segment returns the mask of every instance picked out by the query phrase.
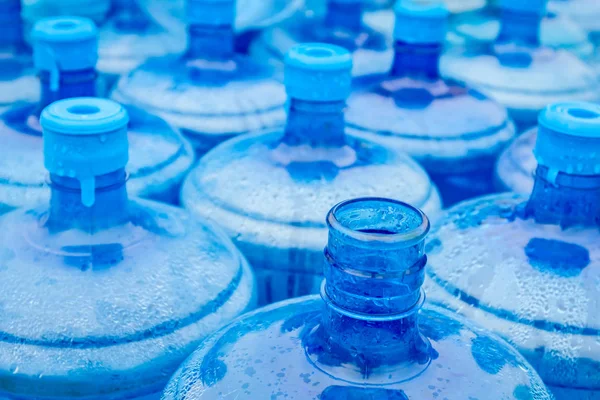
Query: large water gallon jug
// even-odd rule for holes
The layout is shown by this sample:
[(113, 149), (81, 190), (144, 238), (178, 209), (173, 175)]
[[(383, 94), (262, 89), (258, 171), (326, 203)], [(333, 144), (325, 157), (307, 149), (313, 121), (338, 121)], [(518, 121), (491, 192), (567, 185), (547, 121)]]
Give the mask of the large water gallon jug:
[(189, 21), (189, 43), (187, 52), (182, 55), (160, 57), (152, 59), (119, 80), (113, 93), (113, 98), (125, 104), (131, 104), (158, 114), (181, 129), (190, 140), (200, 156), (222, 141), (239, 135), (279, 126), (284, 123), (286, 113), (285, 106), (286, 98), (283, 84), (273, 76), (274, 72), (271, 67), (257, 63), (251, 59), (234, 51), (234, 32), (235, 0), (187, 0), (187, 14)]
[(449, 13), (441, 1), (418, 2), (414, 1), (401, 1), (396, 4), (395, 49), (393, 68), (381, 81), (358, 89), (349, 97), (346, 118), (353, 134), (383, 143), (407, 152), (423, 165), (440, 190), (444, 205), (449, 206), (463, 199), (493, 192), (493, 169), (498, 154), (515, 135), (515, 129), (505, 108), (477, 91), (451, 80), (440, 77), (438, 65), (443, 49)]
[(594, 68), (600, 73), (600, 2), (593, 0), (550, 0), (548, 9), (560, 15), (567, 15), (572, 19), (589, 34), (589, 37), (595, 48), (593, 56), (589, 61)]
[(497, 195), (466, 202), (448, 211), (447, 215), (439, 220), (426, 248), (429, 256), (428, 285), (429, 298), (454, 310), (499, 334), (514, 344), (531, 363), (560, 400), (596, 399), (600, 397), (600, 117), (600, 106), (591, 103), (569, 102), (550, 105), (541, 113), (535, 152), (538, 163), (534, 187), (528, 199), (516, 194)]
[(36, 78), (31, 55), (23, 40), (23, 26), (21, 21), (19, 0), (0, 0), (0, 25), (1, 29), (0, 40), (0, 112), (18, 101), (35, 101), (39, 96), (39, 86)]
[(421, 288), (427, 261), (424, 249), (430, 222), (421, 211), (405, 203), (381, 198), (364, 198), (342, 202), (327, 214), (328, 235), (324, 267), (326, 277), (319, 296), (308, 296), (277, 303), (242, 317), (208, 338), (174, 375), (163, 396), (163, 400), (242, 399), (334, 400), (484, 399), (547, 400), (552, 398), (535, 371), (518, 352), (496, 336), (439, 307), (422, 307), (425, 295)]
[(540, 24), (545, 13), (547, 0), (502, 0), (501, 30), (495, 41), (481, 48), (458, 48), (442, 57), (441, 66), (442, 74), (473, 86), (506, 106), (521, 132), (536, 124), (538, 114), (547, 104), (558, 101), (595, 100), (600, 98), (600, 85), (596, 74), (589, 66), (572, 54), (564, 50), (557, 51), (541, 45), (540, 38)]
[(128, 157), (127, 112), (122, 106), (110, 100), (94, 98), (76, 98), (58, 101), (45, 108), (41, 117), (44, 136), (43, 152), (51, 193), (49, 201), (39, 207), (18, 209), (0, 217), (0, 267), (2, 315), (0, 319), (0, 397), (7, 399), (158, 399), (170, 375), (205, 336), (253, 306), (256, 298), (254, 279), (247, 262), (223, 232), (209, 223), (193, 218), (181, 208), (128, 197), (126, 165)]
[[(487, 8), (473, 13), (457, 15), (453, 18), (447, 38), (449, 44), (455, 46), (464, 46), (473, 48), (490, 46), (497, 37), (500, 31), (501, 21), (501, 11), (498, 2), (491, 2)], [(594, 45), (589, 39), (586, 31), (566, 13), (559, 13), (552, 11), (553, 7), (549, 6), (548, 11), (543, 17), (540, 27), (540, 41), (543, 45), (551, 48), (568, 50), (589, 63), (594, 59)]]
[[(43, 164), (42, 149), (43, 141), (39, 118), (44, 107), (57, 100), (80, 96), (98, 96), (102, 91), (95, 67), (97, 59), (97, 31), (92, 21), (85, 18), (60, 17), (45, 19), (37, 23), (33, 32), (35, 65), (39, 73), (39, 83), (41, 98), (39, 102), (21, 103), (5, 111), (0, 117), (0, 140), (3, 152), (0, 158), (0, 214), (16, 207), (31, 206), (48, 199), (50, 193), (45, 186), (46, 174)], [(128, 166), (130, 193), (174, 203), (178, 200), (180, 184), (193, 162), (193, 150), (181, 135), (163, 120), (130, 106), (129, 138), (132, 148), (131, 161)]]
[(295, 17), (280, 25), (267, 30), (256, 41), (250, 51), (257, 59), (266, 59), (283, 73), (285, 54), (296, 44), (307, 42), (321, 42), (337, 45), (345, 48), (353, 54), (353, 77), (364, 79), (387, 72), (391, 65), (393, 57), (393, 51), (389, 37), (365, 24), (363, 20), (366, 0), (322, 0), (319, 5), (326, 3), (325, 9), (321, 12), (317, 9), (308, 8), (301, 12)]
[(416, 162), (399, 150), (347, 135), (344, 120), (345, 101), (351, 90), (352, 57), (348, 51), (338, 46), (323, 44), (296, 45), (287, 55), (285, 81), (291, 104), (286, 128), (229, 140), (208, 153), (186, 179), (182, 189), (182, 204), (194, 214), (213, 219), (223, 227), (246, 256), (256, 272), (259, 288), (259, 303), (264, 304), (301, 295), (317, 293), (322, 280), (321, 253), (326, 241), (327, 229), (321, 217), (340, 200), (358, 196), (383, 195), (410, 201), (433, 213), (440, 209), (439, 194), (425, 172)]

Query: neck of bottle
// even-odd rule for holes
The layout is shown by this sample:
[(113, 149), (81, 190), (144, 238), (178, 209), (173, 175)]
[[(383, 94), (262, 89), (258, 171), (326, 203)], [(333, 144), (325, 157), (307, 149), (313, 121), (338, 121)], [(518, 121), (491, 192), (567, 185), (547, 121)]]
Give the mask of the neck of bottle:
[(527, 217), (532, 217), (537, 223), (559, 225), (565, 227), (577, 225), (582, 226), (600, 226), (600, 175), (591, 175), (587, 176), (564, 173), (553, 173), (545, 166), (539, 164), (536, 173), (534, 188), (525, 209)]
[(346, 105), (344, 101), (321, 102), (300, 100), (291, 98), (290, 107), (283, 141), (289, 145), (294, 146), (304, 145), (321, 146), (329, 146), (334, 147), (343, 145), (345, 142), (345, 132), (344, 109)]
[(383, 364), (390, 365), (415, 361), (422, 356), (428, 345), (419, 332), (418, 323), (418, 312), (424, 299), (421, 290), (424, 278), (424, 270), (426, 263), (423, 242), (408, 246), (388, 247), (357, 246), (342, 235), (330, 232), (329, 240), (326, 251), (325, 282), (322, 293), (325, 304), (322, 320), (322, 326), (334, 345), (340, 351), (357, 352), (366, 363), (375, 366)]
[(440, 77), (439, 68), (439, 62), (443, 49), (442, 43), (426, 44), (412, 44), (398, 40), (395, 43), (395, 54), (392, 68), (391, 75), (395, 77), (402, 77), (406, 76), (413, 77), (424, 77), (430, 79), (435, 79)]
[(58, 85), (54, 85), (52, 81), (51, 73), (42, 70), (39, 75), (41, 88), (41, 96), (39, 104), (39, 114), (47, 106), (52, 103), (59, 100), (77, 97), (97, 97), (97, 71), (93, 68), (75, 71), (61, 71), (58, 80)]
[(542, 18), (541, 14), (518, 12), (510, 10), (502, 10), (501, 27), (500, 33), (497, 39), (498, 43), (509, 42), (513, 42), (529, 46), (538, 46), (541, 44), (540, 37), (540, 33)]
[(82, 192), (80, 183), (77, 179), (59, 176), (55, 174), (50, 174), (51, 199), (49, 217), (46, 226), (53, 231), (63, 231), (73, 229), (77, 229), (92, 233), (123, 224), (128, 220), (128, 197), (126, 187), (127, 176), (124, 168), (95, 178), (95, 200), (92, 206), (88, 207), (82, 203)]
[(119, 30), (124, 31), (138, 32), (144, 30), (150, 25), (150, 21), (145, 12), (142, 11), (138, 5), (137, 1), (131, 0), (113, 0), (113, 12), (115, 25)]
[(233, 26), (229, 25), (224, 25), (218, 26), (193, 24), (188, 27), (188, 35), (189, 39), (187, 56), (192, 59), (203, 59), (219, 61), (225, 61), (231, 59), (235, 52), (234, 44), (235, 40)]
[(326, 25), (341, 28), (351, 31), (359, 31), (362, 26), (362, 1), (356, 1), (352, 2), (335, 0), (329, 0), (328, 3), (326, 18)]

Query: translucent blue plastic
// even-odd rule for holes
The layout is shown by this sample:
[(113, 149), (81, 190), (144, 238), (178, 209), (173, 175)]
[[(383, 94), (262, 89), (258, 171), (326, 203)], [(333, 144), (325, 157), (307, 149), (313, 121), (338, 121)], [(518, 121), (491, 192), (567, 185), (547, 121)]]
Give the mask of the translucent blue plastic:
[[(589, 39), (586, 31), (566, 14), (549, 11), (542, 21), (540, 28), (540, 40), (543, 45), (558, 50), (566, 50), (589, 62), (593, 60), (594, 52), (594, 46)], [(491, 6), (477, 13), (471, 13), (454, 17), (452, 21), (452, 27), (448, 35), (448, 42), (452, 45), (473, 48), (489, 46), (499, 34), (501, 21), (501, 11)]]
[(540, 36), (540, 26), (544, 13), (544, 2), (541, 2), (537, 11), (523, 12), (504, 9), (501, 13), (501, 27), (499, 33), (493, 42), (478, 46), (454, 49), (441, 58), (441, 74), (469, 84), (507, 107), (520, 132), (536, 124), (538, 114), (547, 104), (558, 101), (596, 101), (600, 96), (600, 86), (595, 71), (571, 53), (552, 49), (542, 46)]
[[(157, 399), (171, 374), (206, 335), (253, 306), (255, 301), (253, 276), (245, 260), (226, 236), (211, 224), (192, 218), (183, 210), (151, 201), (129, 198), (126, 186), (127, 175), (123, 167), (126, 157), (120, 157), (118, 162), (107, 163), (105, 148), (127, 138), (126, 119), (121, 126), (109, 132), (103, 130), (63, 133), (55, 122), (51, 132), (44, 129), (45, 140), (53, 139), (45, 147), (50, 176), (50, 201), (44, 206), (16, 210), (0, 217), (0, 278), (4, 284), (0, 297), (2, 305), (0, 324), (0, 398), (15, 399)], [(56, 102), (44, 111), (41, 122), (59, 118), (72, 126), (84, 117), (88, 123), (98, 121), (95, 114), (106, 116), (106, 99), (78, 99), (59, 110), (61, 102)], [(116, 169), (95, 177), (95, 199), (89, 208), (82, 203), (84, 182), (80, 176), (85, 166)], [(60, 162), (70, 163), (75, 156), (82, 160), (78, 167), (61, 171)], [(114, 102), (111, 108), (117, 113), (124, 114), (123, 108)]]
[[(249, 260), (257, 273), (260, 304), (317, 292), (322, 278), (320, 265), (322, 249), (326, 242), (327, 230), (322, 218), (330, 207), (343, 199), (380, 194), (412, 202), (432, 213), (440, 209), (439, 194), (421, 167), (403, 152), (369, 141), (347, 136), (344, 123), (344, 100), (311, 101), (294, 98), (292, 89), (289, 117), (285, 128), (227, 141), (204, 156), (186, 180), (182, 189), (182, 204), (194, 214), (213, 219), (223, 226)], [(306, 68), (312, 71), (312, 79), (320, 80), (324, 89), (321, 94), (325, 96), (340, 90), (326, 90), (331, 85), (343, 85), (350, 92), (350, 55), (343, 48), (323, 44), (297, 45), (289, 54), (303, 52)], [(295, 68), (286, 67), (286, 79), (289, 90), (300, 64), (299, 57), (295, 57)], [(333, 64), (347, 69), (332, 72)], [(314, 63), (319, 62), (326, 71), (320, 71)]]
[(503, 191), (510, 191), (523, 194), (528, 194), (532, 191), (534, 184), (535, 171), (537, 167), (537, 162), (533, 153), (537, 136), (537, 128), (532, 128), (521, 135), (506, 149), (501, 154), (496, 165), (495, 180), (498, 190)]
[(23, 40), (23, 28), (20, 15), (20, 0), (0, 0), (0, 24), (2, 28), (0, 36), (0, 112), (18, 101), (35, 101), (39, 96), (39, 86), (37, 82), (30, 52), (26, 47)]
[(112, 0), (21, 0), (23, 7), (22, 14), (25, 25), (25, 34), (28, 39), (29, 34), (36, 22), (42, 19), (51, 17), (72, 16), (77, 16), (92, 19), (96, 25), (102, 24), (106, 19), (110, 11)]
[[(274, 71), (268, 66), (259, 64), (245, 56), (234, 51), (233, 20), (217, 25), (191, 17), (202, 16), (203, 1), (188, 0), (189, 42), (187, 52), (183, 55), (160, 57), (149, 60), (139, 68), (120, 79), (113, 93), (113, 98), (121, 103), (134, 105), (157, 114), (181, 129), (190, 140), (200, 156), (222, 141), (236, 136), (282, 125), (285, 120), (285, 93), (283, 85), (273, 77)], [(234, 12), (235, 2), (231, 1), (228, 16)]]
[[(392, 69), (380, 82), (357, 89), (350, 97), (346, 117), (352, 134), (383, 143), (388, 146), (407, 152), (423, 165), (440, 190), (444, 205), (448, 206), (464, 199), (493, 192), (493, 168), (498, 154), (515, 135), (515, 129), (504, 107), (478, 92), (452, 80), (443, 79), (439, 74), (438, 65), (446, 30), (437, 28), (445, 24), (447, 16), (427, 16), (422, 13), (433, 6), (418, 5), (408, 8), (401, 2), (395, 7), (401, 18), (396, 29), (395, 57)], [(403, 20), (409, 18), (416, 22), (409, 24)]]
[(421, 290), (426, 262), (423, 243), (429, 227), (428, 219), (418, 210), (404, 203), (383, 199), (372, 198), (347, 201), (335, 207), (328, 215), (329, 238), (325, 254), (325, 280), (320, 297), (310, 296), (278, 303), (242, 317), (207, 339), (171, 379), (162, 400), (230, 399), (369, 400), (447, 399), (452, 400), (479, 399), (552, 399), (538, 375), (517, 352), (497, 337), (439, 308), (425, 308), (419, 313), (424, 295)]
[[(42, 161), (42, 135), (39, 119), (40, 113), (45, 106), (57, 100), (81, 96), (96, 96), (102, 94), (102, 81), (97, 80), (97, 73), (93, 67), (82, 70), (60, 71), (57, 91), (52, 90), (51, 75), (48, 71), (41, 71), (37, 85), (42, 94), (39, 102), (20, 103), (8, 109), (0, 115), (0, 142), (3, 146), (0, 161), (0, 214), (17, 207), (29, 207), (47, 201), (50, 192), (44, 186), (46, 175)], [(180, 184), (193, 162), (193, 150), (181, 135), (163, 120), (134, 107), (127, 108), (130, 115), (129, 140), (132, 149), (130, 162), (128, 166), (130, 192), (140, 196), (174, 203), (178, 201)], [(91, 23), (88, 19), (68, 19), (69, 24), (74, 21), (80, 23), (62, 29), (63, 33)], [(77, 54), (80, 59), (94, 59), (93, 55), (85, 54)], [(50, 20), (59, 25), (66, 20), (59, 18)], [(71, 46), (66, 42), (65, 48)], [(63, 68), (69, 67), (63, 64)]]
[(345, 48), (352, 53), (354, 65), (353, 74), (355, 78), (365, 78), (387, 72), (391, 65), (393, 54), (390, 38), (363, 23), (363, 11), (366, 0), (327, 0), (326, 10), (318, 10), (306, 9), (295, 17), (280, 25), (266, 31), (259, 37), (251, 48), (251, 53), (256, 59), (267, 60), (282, 73), (284, 55), (296, 44), (306, 42), (320, 42), (334, 44)]
[[(515, 345), (537, 370), (559, 400), (600, 399), (600, 256), (600, 161), (597, 156), (600, 146), (600, 106), (582, 103), (551, 106), (544, 114), (558, 116), (563, 123), (562, 128), (555, 122), (541, 122), (536, 147), (538, 162), (533, 190), (529, 199), (513, 194), (486, 197), (458, 205), (438, 221), (426, 247), (429, 257), (428, 279), (426, 285), (430, 300), (450, 308), (498, 333)], [(577, 127), (582, 122), (593, 128), (594, 134), (585, 136)]]

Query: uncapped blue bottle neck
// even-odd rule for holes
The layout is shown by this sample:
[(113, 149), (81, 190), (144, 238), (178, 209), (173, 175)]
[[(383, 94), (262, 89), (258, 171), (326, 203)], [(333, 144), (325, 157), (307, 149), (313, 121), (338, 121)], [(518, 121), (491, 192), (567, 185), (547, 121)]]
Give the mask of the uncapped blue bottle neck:
[(81, 185), (78, 179), (50, 174), (51, 199), (49, 216), (46, 226), (52, 231), (62, 231), (72, 229), (79, 229), (91, 233), (123, 224), (128, 220), (128, 197), (126, 188), (127, 174), (123, 168), (95, 178), (95, 202), (90, 208), (82, 203)]
[(283, 141), (290, 146), (303, 145), (305, 144), (317, 146), (342, 146), (345, 142), (345, 132), (344, 109), (346, 105), (345, 101), (321, 102), (300, 100), (292, 98), (290, 101), (290, 106)]
[(391, 71), (391, 75), (395, 77), (409, 76), (422, 77), (430, 79), (435, 79), (440, 77), (439, 68), (439, 63), (443, 50), (443, 43), (421, 44), (408, 43), (401, 41), (396, 41), (394, 45), (395, 49), (395, 53), (394, 60)]
[(353, 31), (358, 31), (362, 28), (363, 6), (362, 1), (350, 1), (328, 0), (327, 12), (325, 21), (328, 26), (337, 27)]
[(93, 68), (83, 70), (75, 71), (61, 71), (59, 79), (58, 85), (55, 89), (51, 82), (51, 77), (49, 72), (45, 71), (41, 71), (39, 75), (40, 79), (41, 94), (39, 112), (48, 105), (59, 100), (78, 97), (97, 97), (97, 83), (98, 72)]
[(235, 37), (234, 30), (232, 25), (205, 25), (193, 24), (188, 27), (188, 46), (187, 57), (190, 59), (201, 59), (222, 61), (231, 59), (235, 52)]
[(537, 13), (529, 13), (504, 9), (501, 13), (501, 29), (496, 41), (499, 43), (513, 42), (529, 46), (541, 46), (540, 32), (542, 19), (543, 16)]

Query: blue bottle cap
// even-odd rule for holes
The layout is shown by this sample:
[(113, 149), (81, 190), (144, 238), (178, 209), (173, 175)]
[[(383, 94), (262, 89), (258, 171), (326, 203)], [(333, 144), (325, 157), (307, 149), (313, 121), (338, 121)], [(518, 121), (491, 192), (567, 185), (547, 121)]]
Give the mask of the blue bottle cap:
[(539, 164), (549, 168), (548, 177), (552, 183), (559, 172), (576, 175), (600, 175), (600, 105), (584, 102), (565, 102), (548, 105), (540, 114), (538, 133), (535, 150), (535, 155)]
[(77, 17), (63, 17), (59, 18), (47, 18), (36, 23), (32, 32), (34, 64), (39, 71), (48, 71), (51, 75), (51, 90), (57, 91), (61, 71), (83, 70), (95, 67), (98, 57), (98, 47), (97, 30), (94, 24), (90, 19)]
[(226, 26), (232, 26), (235, 20), (236, 6), (235, 0), (186, 0), (186, 4), (188, 23), (192, 25)]
[(351, 92), (351, 81), (352, 59), (350, 53), (345, 49), (338, 46), (320, 43), (303, 43), (295, 46), (289, 50), (285, 57), (285, 85), (288, 97), (308, 101), (338, 101), (345, 100)]
[(449, 13), (443, 2), (439, 1), (423, 2), (417, 2), (413, 0), (401, 0), (396, 4), (395, 9), (396, 20), (394, 31), (394, 39), (403, 42), (419, 44), (427, 44), (440, 43), (444, 41), (446, 35)]
[(43, 130), (45, 167), (50, 173), (65, 177), (77, 179), (80, 183), (82, 191), (82, 203), (90, 208), (94, 203), (95, 177), (119, 170), (126, 166), (128, 159), (128, 143), (127, 128), (129, 117), (124, 107), (114, 101), (98, 98), (73, 98), (55, 102), (44, 109), (41, 116), (41, 125)]
[(501, 9), (507, 10), (515, 12), (545, 15), (547, 6), (548, 0), (501, 0), (500, 5)]

